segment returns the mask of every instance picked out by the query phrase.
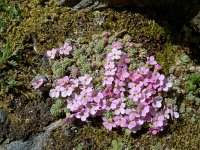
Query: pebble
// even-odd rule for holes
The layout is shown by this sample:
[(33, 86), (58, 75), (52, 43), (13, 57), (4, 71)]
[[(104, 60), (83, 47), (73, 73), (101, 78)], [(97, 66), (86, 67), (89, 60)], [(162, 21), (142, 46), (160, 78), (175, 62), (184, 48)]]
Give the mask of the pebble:
[(5, 111), (4, 110), (0, 108), (0, 123), (4, 123), (5, 122), (7, 117)]

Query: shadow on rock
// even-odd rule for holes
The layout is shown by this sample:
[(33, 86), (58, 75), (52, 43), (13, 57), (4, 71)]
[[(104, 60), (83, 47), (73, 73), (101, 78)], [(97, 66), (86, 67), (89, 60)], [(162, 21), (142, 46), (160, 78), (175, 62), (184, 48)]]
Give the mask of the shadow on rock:
[(110, 6), (121, 11), (122, 7), (128, 8), (129, 11), (134, 12), (140, 13), (144, 15), (149, 19), (153, 19), (162, 26), (164, 27), (171, 33), (172, 37), (172, 41), (176, 44), (182, 45), (190, 47), (191, 51), (191, 56), (199, 65), (200, 63), (200, 51), (199, 52), (200, 46), (200, 1), (198, 0), (168, 0), (164, 1), (152, 0), (144, 0), (140, 1), (136, 0), (131, 2), (129, 2), (129, 0), (125, 3), (120, 4), (115, 2), (119, 2), (121, 0), (109, 0), (111, 1)]

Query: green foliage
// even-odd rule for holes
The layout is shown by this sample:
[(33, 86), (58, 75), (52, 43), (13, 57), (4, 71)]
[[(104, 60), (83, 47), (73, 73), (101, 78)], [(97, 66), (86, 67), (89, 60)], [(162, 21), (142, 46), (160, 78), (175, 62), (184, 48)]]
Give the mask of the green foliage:
[(123, 37), (123, 41), (126, 42), (131, 42), (132, 41), (132, 37), (128, 34), (127, 34)]
[(132, 100), (128, 98), (127, 98), (125, 102), (127, 106), (128, 107), (135, 108), (136, 106)]
[(115, 36), (110, 36), (108, 40), (108, 44), (112, 44), (115, 40), (116, 42), (116, 40)]
[(193, 73), (189, 76), (186, 86), (186, 90), (187, 92), (192, 91), (195, 93), (199, 90), (196, 90), (200, 88), (200, 74), (198, 73)]
[(52, 66), (53, 74), (56, 75), (54, 76), (58, 78), (64, 76), (66, 71), (67, 65), (69, 63), (65, 62), (65, 63), (62, 61), (55, 61)]
[(1, 34), (6, 31), (9, 26), (9, 25), (18, 23), (20, 21), (21, 15), (20, 11), (17, 5), (17, 1), (16, 3), (8, 2), (8, 0), (2, 0), (0, 3), (0, 13), (1, 11), (0, 18), (0, 36), (1, 38)]
[(116, 139), (112, 140), (112, 141), (111, 145), (110, 150), (130, 150), (134, 149), (134, 146), (132, 145), (133, 143), (129, 140), (131, 139), (124, 138), (122, 139)]
[(74, 52), (72, 54), (75, 59), (77, 59), (82, 55), (82, 51), (80, 50), (76, 50), (78, 49), (72, 51)]
[(190, 61), (190, 57), (186, 54), (184, 53), (180, 56), (180, 60), (184, 63), (188, 63)]
[(82, 150), (84, 148), (80, 145), (82, 144), (79, 144), (76, 146), (76, 150)]
[(55, 116), (59, 116), (64, 113), (67, 113), (68, 111), (66, 107), (65, 102), (63, 99), (56, 99), (56, 100), (55, 104), (53, 104), (50, 110), (51, 114)]
[(112, 144), (110, 150), (122, 150), (123, 148), (123, 143), (120, 141), (114, 139), (112, 142)]
[(96, 46), (94, 47), (94, 51), (98, 54), (103, 52), (105, 47), (105, 42), (103, 40), (99, 40), (97, 44), (96, 42)]
[[(7, 61), (9, 61), (7, 60), (11, 58), (11, 57), (16, 55), (16, 51), (12, 52), (10, 45), (10, 39), (8, 38), (7, 37), (5, 47), (1, 48), (0, 49), (0, 65), (1, 65)], [(12, 60), (11, 63), (13, 62)]]
[(1, 79), (0, 80), (0, 96), (1, 96), (6, 93), (9, 93), (10, 90), (14, 89), (14, 87), (22, 85), (21, 84), (21, 83), (17, 81), (12, 77), (7, 78)]
[(163, 148), (163, 147), (159, 141), (157, 144), (156, 142), (156, 145), (150, 147), (150, 150), (162, 150)]
[(76, 63), (77, 65), (77, 66), (81, 67), (85, 65), (87, 62), (89, 64), (87, 57), (88, 56), (83, 55), (81, 56), (80, 56)]

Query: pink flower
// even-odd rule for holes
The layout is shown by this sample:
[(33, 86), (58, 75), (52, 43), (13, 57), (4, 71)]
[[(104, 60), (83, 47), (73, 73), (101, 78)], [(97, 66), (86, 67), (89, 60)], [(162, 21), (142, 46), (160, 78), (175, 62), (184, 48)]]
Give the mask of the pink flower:
[(129, 89), (129, 94), (131, 94), (127, 97), (133, 100), (134, 102), (138, 102), (142, 95), (141, 93), (138, 93), (134, 91), (130, 90)]
[(59, 52), (60, 54), (69, 55), (71, 50), (72, 50), (72, 47), (68, 44), (70, 43), (65, 42), (63, 46), (60, 48)]
[(108, 40), (108, 37), (103, 37), (103, 40), (106, 41)]
[(124, 55), (122, 56), (121, 57), (119, 62), (120, 66), (124, 66), (125, 65), (126, 66), (130, 61), (129, 57), (128, 59), (126, 55)]
[(134, 133), (135, 133), (139, 130), (141, 130), (141, 125), (137, 124), (136, 127), (135, 127), (130, 130)]
[(126, 120), (123, 116), (119, 115), (121, 116), (115, 116), (113, 119), (116, 126), (119, 126), (124, 127), (128, 124), (126, 124)]
[(105, 110), (107, 106), (106, 107), (107, 102), (106, 99), (102, 99), (99, 103), (99, 105), (100, 105), (102, 110), (104, 111)]
[(110, 33), (106, 31), (105, 31), (102, 33), (103, 37), (107, 37), (110, 36)]
[(78, 103), (77, 102), (75, 99), (68, 99), (67, 102), (67, 107), (70, 111), (74, 112), (80, 108), (78, 107), (82, 104)]
[(163, 97), (159, 96), (158, 96), (154, 98), (153, 101), (152, 106), (155, 108), (161, 108), (162, 104)]
[(143, 75), (148, 75), (149, 71), (150, 70), (144, 67), (142, 67), (139, 69), (139, 73)]
[(74, 90), (75, 89), (71, 87), (67, 87), (65, 90), (61, 91), (61, 95), (62, 97), (71, 96), (71, 95)]
[(104, 96), (103, 95), (101, 91), (102, 90), (94, 90), (92, 94), (92, 96), (94, 100), (96, 103), (100, 103), (101, 99), (103, 99)]
[(132, 86), (132, 87), (129, 91), (129, 93), (137, 93), (141, 92), (141, 90), (142, 88), (136, 84), (133, 83), (133, 87), (131, 84), (129, 84), (130, 88)]
[(145, 89), (143, 89), (142, 92), (143, 93), (145, 98), (148, 98), (154, 94), (147, 88)]
[(82, 110), (78, 112), (75, 114), (76, 118), (80, 118), (82, 122), (83, 121), (87, 121), (86, 120), (89, 116), (89, 111), (86, 109), (82, 109)]
[(145, 117), (140, 116), (142, 117), (138, 117), (137, 119), (137, 123), (140, 125), (143, 125), (145, 121), (144, 118)]
[(57, 51), (57, 49), (53, 48), (52, 50), (48, 50), (47, 52), (47, 56), (51, 58), (52, 59), (54, 59)]
[(148, 105), (142, 104), (138, 106), (139, 112), (142, 117), (145, 117), (148, 112), (149, 114), (150, 108), (150, 106)]
[(116, 115), (123, 114), (125, 114), (125, 103), (120, 103), (122, 104), (119, 104), (114, 112)]
[(59, 86), (67, 86), (67, 85), (69, 82), (69, 77), (67, 76), (64, 77), (59, 79), (58, 78), (57, 82)]
[(72, 70), (72, 74), (75, 76), (77, 76), (79, 72), (77, 68), (76, 68)]
[(111, 85), (114, 80), (114, 78), (112, 77), (106, 77), (108, 76), (104, 77), (103, 82), (103, 86), (107, 85)]
[(122, 52), (120, 52), (122, 51), (115, 48), (113, 48), (111, 53), (108, 54), (108, 57), (112, 59), (110, 60), (119, 59), (120, 59), (120, 56)]
[(31, 84), (35, 90), (36, 89), (37, 89), (43, 84), (44, 80), (43, 78), (38, 78), (33, 82)]
[(150, 128), (149, 131), (151, 134), (155, 135), (160, 131), (158, 129), (154, 128)]
[(153, 119), (152, 124), (153, 122), (153, 126), (156, 127), (154, 128), (161, 127), (164, 125), (164, 121), (165, 121), (164, 115), (156, 115)]
[(129, 119), (132, 120), (136, 120), (137, 116), (138, 117), (136, 112), (134, 111), (133, 111), (129, 112), (128, 116), (129, 114)]
[(106, 110), (115, 110), (116, 109), (118, 104), (119, 104), (119, 101), (114, 99), (115, 98), (111, 98), (107, 100), (107, 105)]
[(82, 85), (89, 85), (91, 83), (92, 79), (92, 76), (91, 78), (89, 74), (85, 74), (84, 76), (79, 77), (79, 81), (81, 81)]
[(118, 42), (113, 42), (111, 46), (112, 49), (115, 49), (113, 48), (117, 49), (121, 49), (121, 47), (122, 47), (120, 42), (116, 41)]
[(70, 124), (75, 121), (75, 117), (74, 114), (73, 114), (66, 116), (65, 121), (69, 124)]
[(126, 84), (124, 82), (117, 79), (113, 82), (115, 82), (115, 85), (113, 90), (115, 94), (119, 94), (119, 92), (125, 92), (125, 88), (124, 87)]
[(129, 74), (129, 78), (135, 83), (138, 83), (141, 79), (141, 75), (135, 71), (134, 71)]
[(94, 100), (90, 98), (88, 94), (89, 93), (87, 93), (83, 91), (81, 91), (79, 96), (79, 100), (83, 103), (84, 103), (84, 105), (88, 102), (90, 101), (91, 102)]
[(154, 67), (156, 68), (153, 68), (157, 71), (161, 70), (161, 66), (158, 64), (157, 63)]
[(56, 86), (55, 89), (51, 89), (49, 94), (51, 98), (55, 98), (53, 97), (58, 98), (60, 94), (61, 88), (60, 86)]
[(135, 120), (131, 120), (128, 116), (126, 120), (127, 120), (127, 127), (130, 129), (134, 129), (132, 128), (136, 127), (137, 123)]
[(129, 82), (128, 84), (128, 88), (133, 89), (131, 88), (137, 89), (138, 88), (138, 90), (135, 90), (139, 92), (140, 92), (142, 87), (143, 87), (143, 83), (141, 82), (137, 83), (137, 84), (133, 82)]
[(166, 83), (163, 88), (163, 91), (167, 92), (169, 89), (170, 88), (172, 87), (172, 83)]
[(86, 106), (90, 113), (90, 114), (95, 115), (99, 109), (100, 108), (99, 105), (98, 105), (95, 103), (88, 103)]
[(173, 108), (169, 109), (169, 113), (170, 113), (172, 119), (177, 118), (179, 118), (179, 113), (176, 111), (178, 111), (178, 107), (176, 105), (172, 107), (171, 105), (171, 107)]
[(154, 60), (156, 59), (152, 56), (148, 57), (147, 58), (147, 64), (152, 65), (156, 65), (158, 63)]
[(137, 43), (133, 42), (129, 42), (131, 43), (128, 43), (128, 47), (132, 47)]
[(103, 120), (103, 124), (106, 129), (111, 130), (112, 130), (112, 128), (116, 127), (115, 123), (113, 123), (113, 122), (108, 120), (104, 117), (102, 118)]
[(70, 79), (70, 83), (72, 88), (77, 88), (79, 85), (79, 80), (77, 79)]
[(110, 69), (114, 69), (115, 67), (115, 65), (113, 61), (107, 61), (105, 65), (105, 69), (107, 70)]
[(83, 85), (82, 87), (79, 88), (85, 93), (91, 93), (93, 90), (93, 86), (89, 84), (90, 85), (85, 86), (87, 85)]
[(111, 76), (115, 75), (115, 73), (117, 69), (115, 68), (111, 68), (105, 71), (105, 75), (108, 76), (110, 75)]
[(116, 75), (119, 79), (123, 81), (128, 77), (129, 77), (129, 73), (128, 73), (126, 68), (119, 68), (117, 71)]
[(112, 91), (112, 86), (111, 85), (107, 85), (107, 86), (103, 92), (104, 93), (102, 93), (104, 97), (109, 96), (111, 97), (115, 95), (114, 94)]

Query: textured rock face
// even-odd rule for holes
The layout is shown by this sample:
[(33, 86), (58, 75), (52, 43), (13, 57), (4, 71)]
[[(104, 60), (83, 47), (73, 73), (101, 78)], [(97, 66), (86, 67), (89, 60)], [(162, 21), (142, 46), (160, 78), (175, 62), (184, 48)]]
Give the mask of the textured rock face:
[(45, 144), (45, 143), (49, 138), (49, 136), (53, 130), (58, 128), (64, 124), (66, 123), (61, 119), (53, 123), (47, 127), (46, 126), (45, 132), (39, 134), (33, 137), (26, 141), (21, 140), (17, 141), (14, 141), (8, 144), (6, 142), (1, 145), (0, 146), (0, 150), (41, 150), (45, 149), (43, 148)]
[(6, 114), (4, 110), (0, 108), (0, 123), (4, 123), (6, 119), (7, 115), (6, 117)]
[(135, 6), (139, 7), (154, 6), (160, 6), (170, 3), (177, 1), (178, 0), (99, 0), (102, 1), (108, 4), (109, 5), (117, 7), (130, 7)]
[(199, 13), (191, 20), (191, 24), (193, 27), (193, 28), (195, 31), (200, 33), (200, 10)]

